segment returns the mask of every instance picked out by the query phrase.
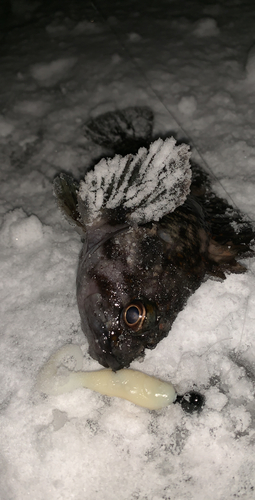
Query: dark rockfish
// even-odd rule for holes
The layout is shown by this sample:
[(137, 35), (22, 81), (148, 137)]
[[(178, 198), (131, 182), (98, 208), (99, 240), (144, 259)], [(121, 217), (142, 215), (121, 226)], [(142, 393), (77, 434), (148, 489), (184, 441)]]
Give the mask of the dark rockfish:
[(152, 113), (145, 108), (129, 108), (121, 112), (108, 113), (88, 122), (85, 127), (86, 134), (95, 142), (123, 154), (128, 150), (136, 153), (101, 160), (79, 185), (69, 175), (61, 174), (55, 181), (55, 192), (61, 209), (83, 236), (84, 244), (80, 257), (77, 278), (77, 299), (83, 329), (89, 343), (89, 354), (102, 365), (116, 370), (128, 366), (136, 358), (143, 355), (145, 348), (154, 348), (162, 338), (167, 335), (176, 316), (183, 308), (188, 298), (199, 286), (207, 275), (225, 279), (225, 272), (243, 273), (246, 268), (236, 261), (236, 257), (251, 253), (250, 243), (254, 238), (254, 232), (249, 222), (245, 221), (242, 214), (211, 192), (208, 176), (196, 166), (190, 167), (188, 146), (184, 144), (177, 147), (173, 138), (155, 140), (149, 147), (137, 148), (151, 142)]

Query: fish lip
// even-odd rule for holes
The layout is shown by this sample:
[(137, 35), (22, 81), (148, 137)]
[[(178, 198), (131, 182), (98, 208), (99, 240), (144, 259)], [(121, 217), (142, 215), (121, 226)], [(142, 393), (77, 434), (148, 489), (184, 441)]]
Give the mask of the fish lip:
[[(95, 292), (84, 297), (80, 296), (78, 302), (80, 312), (82, 328), (89, 342), (89, 354), (102, 365), (115, 371), (130, 365), (131, 360), (126, 362), (117, 355), (113, 354), (113, 347), (114, 349), (111, 333), (105, 324), (106, 322), (103, 305), (102, 296), (99, 292), (93, 291)], [(97, 309), (97, 313), (95, 316), (92, 312)]]
[[(104, 327), (104, 342), (100, 342), (100, 336), (97, 336), (94, 345), (94, 350), (91, 344), (89, 350), (89, 354), (95, 359), (102, 365), (107, 368), (111, 369), (115, 372), (123, 368), (127, 368), (132, 360), (128, 361), (121, 359), (113, 353), (112, 349), (111, 336), (108, 330)], [(106, 346), (105, 337), (107, 336), (108, 345), (107, 346), (108, 349), (106, 351)]]
[(112, 354), (108, 352), (102, 362), (99, 361), (101, 364), (107, 368), (109, 368), (113, 371), (115, 372), (121, 369), (126, 368), (131, 364), (129, 363), (119, 362), (117, 358)]
[(82, 328), (89, 343), (89, 353), (91, 357), (99, 362), (103, 366), (111, 369), (115, 372), (121, 369), (129, 367), (133, 360), (143, 355), (147, 342), (145, 338), (147, 332), (143, 331), (134, 333), (133, 330), (124, 332), (122, 325), (117, 323), (120, 319), (118, 314), (107, 317), (107, 307), (104, 303), (104, 299), (97, 286), (93, 286), (89, 295), (85, 294), (83, 288), (78, 296), (78, 304), (80, 312)]
[[(95, 329), (94, 332), (95, 337), (94, 350), (90, 345), (89, 352), (93, 358), (97, 359), (97, 361), (105, 367), (111, 369), (115, 372), (123, 368), (127, 368), (130, 364), (133, 359), (127, 359), (127, 357), (122, 358), (118, 354), (113, 352), (114, 346), (113, 342), (111, 338), (111, 334), (105, 325), (103, 325), (102, 331), (98, 333), (98, 329), (95, 336)], [(103, 336), (101, 335), (103, 331)]]

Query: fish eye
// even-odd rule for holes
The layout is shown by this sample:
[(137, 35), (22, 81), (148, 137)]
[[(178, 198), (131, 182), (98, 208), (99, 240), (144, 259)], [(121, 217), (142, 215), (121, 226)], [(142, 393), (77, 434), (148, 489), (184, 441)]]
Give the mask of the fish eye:
[(134, 301), (124, 308), (123, 313), (123, 319), (125, 324), (134, 331), (137, 331), (141, 329), (146, 318), (146, 311), (145, 307), (141, 301)]

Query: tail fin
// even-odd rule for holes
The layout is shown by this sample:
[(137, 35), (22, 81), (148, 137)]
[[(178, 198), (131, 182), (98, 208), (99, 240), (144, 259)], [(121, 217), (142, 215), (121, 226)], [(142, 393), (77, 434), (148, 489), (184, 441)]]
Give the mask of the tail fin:
[(205, 215), (205, 219), (210, 229), (210, 242), (208, 251), (210, 260), (220, 266), (222, 270), (238, 273), (245, 271), (245, 267), (236, 261), (234, 257), (242, 256), (242, 257), (254, 255), (255, 249), (254, 250), (255, 231), (252, 224), (245, 215), (231, 205), (225, 200), (217, 196), (211, 189), (210, 181), (208, 175), (196, 165), (192, 165), (192, 176), (191, 193), (203, 207)]

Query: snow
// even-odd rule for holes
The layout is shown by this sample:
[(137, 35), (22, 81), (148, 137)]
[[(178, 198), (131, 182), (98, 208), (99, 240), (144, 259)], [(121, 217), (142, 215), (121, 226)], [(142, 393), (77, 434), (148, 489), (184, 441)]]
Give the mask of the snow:
[(216, 21), (212, 18), (203, 18), (198, 21), (193, 32), (196, 36), (203, 38), (204, 37), (211, 37), (219, 35), (219, 29), (218, 29)]
[[(255, 286), (255, 258), (246, 258), (247, 273), (240, 275), (231, 275), (223, 282), (210, 280), (202, 284), (178, 316), (169, 335), (152, 351), (147, 351), (144, 362), (134, 361), (131, 367), (172, 382), (179, 394), (194, 388), (205, 395), (206, 403), (202, 413), (188, 415), (176, 403), (158, 412), (151, 412), (120, 399), (110, 399), (85, 389), (57, 396), (43, 397), (34, 389), (39, 369), (55, 351), (67, 343), (79, 344), (84, 355), (83, 370), (100, 368), (87, 354), (87, 342), (81, 331), (75, 295), (75, 281), (78, 257), (81, 246), (80, 238), (59, 213), (52, 192), (53, 178), (61, 171), (69, 172), (77, 178), (83, 178), (89, 165), (102, 156), (102, 149), (91, 144), (83, 135), (82, 127), (89, 117), (107, 111), (137, 105), (151, 106), (155, 114), (155, 137), (172, 136), (192, 146), (192, 158), (211, 172), (216, 190), (255, 220), (254, 132), (255, 118), (254, 95), (254, 2), (223, 1), (205, 5), (197, 0), (178, 2), (159, 1), (155, 4), (120, 1), (96, 2), (95, 8), (84, 2), (64, 2), (54, 2), (56, 13), (49, 6), (26, 0), (19, 10), (13, 1), (14, 18), (9, 18), (9, 27), (1, 41), (0, 192), (0, 210), (2, 221), (0, 232), (1, 387), (0, 392), (0, 500), (71, 500), (166, 500), (172, 498), (180, 500), (249, 500), (254, 497), (255, 479), (254, 383), (255, 371), (254, 324)], [(29, 12), (29, 23), (24, 22)]]
[(43, 238), (43, 228), (41, 223), (38, 218), (34, 215), (27, 217), (22, 209), (16, 209), (9, 212), (4, 216), (4, 222), (2, 226), (2, 242), (7, 246), (20, 248), (26, 248), (30, 245), (34, 245), (38, 242)]
[(13, 124), (4, 118), (6, 117), (0, 115), (0, 136), (4, 137), (8, 136), (12, 132), (14, 128), (14, 124)]
[(192, 96), (183, 96), (179, 102), (178, 105), (178, 110), (185, 115), (189, 115), (187, 116), (193, 115), (197, 108), (197, 103), (195, 97), (191, 95)]
[(254, 87), (255, 75), (255, 47), (253, 44), (252, 46), (249, 50), (247, 59), (246, 64), (246, 75), (247, 81), (248, 83), (253, 85)]
[(39, 84), (49, 87), (52, 86), (68, 77), (69, 70), (73, 67), (76, 62), (76, 58), (63, 58), (52, 61), (48, 63), (39, 63), (32, 65), (31, 69), (31, 73), (34, 79), (36, 79)]

